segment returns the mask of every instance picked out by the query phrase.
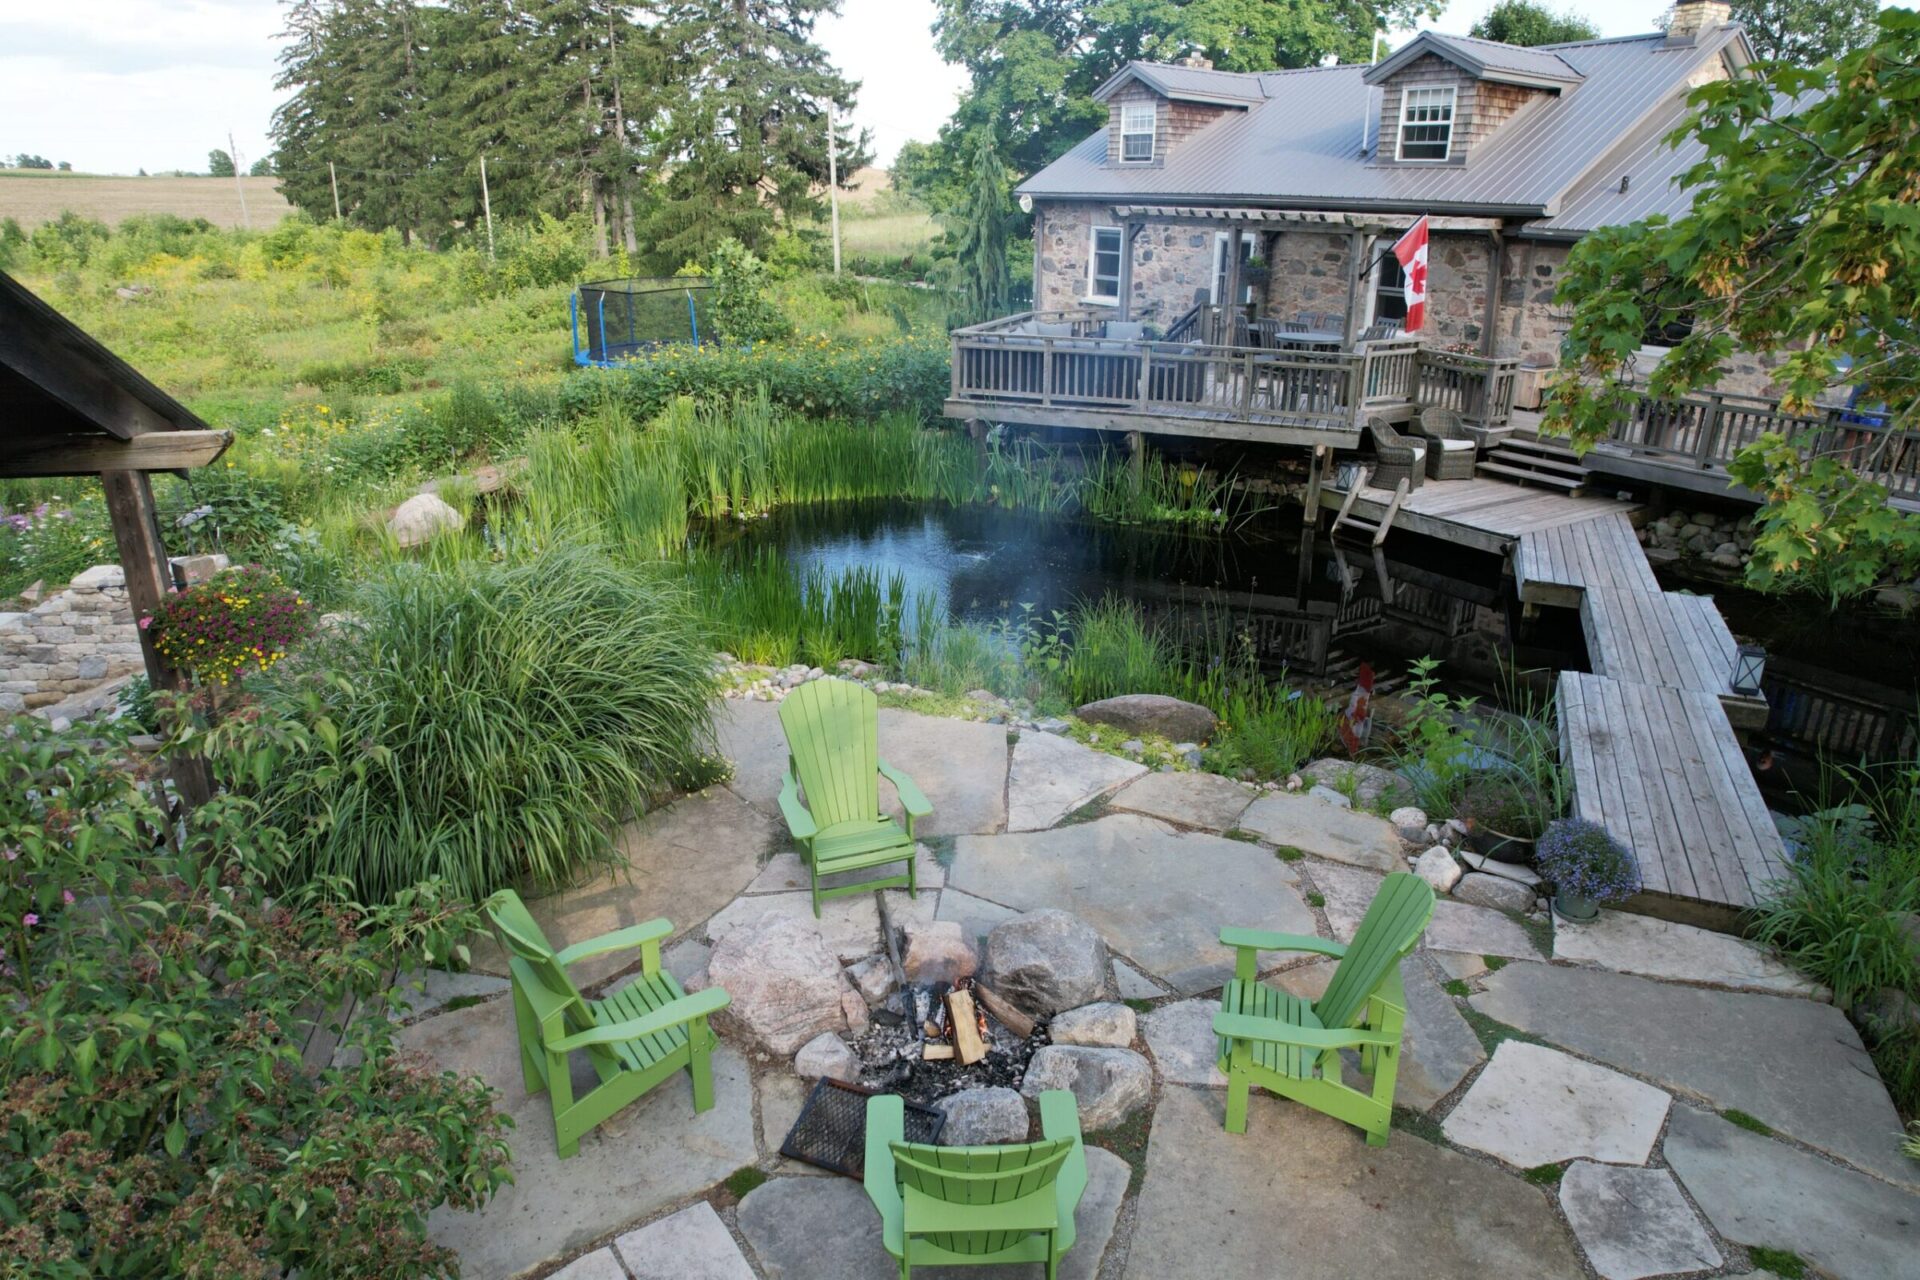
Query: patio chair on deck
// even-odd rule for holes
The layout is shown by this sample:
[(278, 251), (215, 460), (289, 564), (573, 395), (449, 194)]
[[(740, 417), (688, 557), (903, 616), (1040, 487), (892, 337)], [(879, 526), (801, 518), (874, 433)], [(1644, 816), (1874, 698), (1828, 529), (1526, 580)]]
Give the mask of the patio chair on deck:
[(1476, 443), (1456, 412), (1447, 408), (1434, 406), (1422, 410), (1419, 421), (1420, 434), (1428, 440), (1427, 477), (1437, 480), (1474, 479), (1476, 462)]
[(1402, 436), (1385, 420), (1377, 416), (1368, 418), (1367, 429), (1373, 439), (1378, 463), (1369, 482), (1370, 487), (1392, 490), (1404, 479), (1410, 492), (1420, 487), (1426, 477), (1426, 461), (1428, 446), (1423, 440)]

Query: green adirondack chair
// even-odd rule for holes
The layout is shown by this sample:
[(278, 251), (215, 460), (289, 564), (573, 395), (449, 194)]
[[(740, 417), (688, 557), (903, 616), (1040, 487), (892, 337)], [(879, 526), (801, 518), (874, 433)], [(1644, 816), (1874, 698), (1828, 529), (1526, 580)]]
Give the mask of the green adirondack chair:
[[(901, 886), (917, 897), (914, 851), (915, 824), (933, 809), (913, 780), (878, 757), (876, 696), (868, 688), (846, 680), (827, 678), (801, 685), (780, 704), (779, 715), (791, 756), (779, 799), (780, 809), (810, 869), (813, 911), (819, 917), (821, 899)], [(821, 878), (835, 873), (862, 870), (905, 861), (905, 873), (823, 888)], [(905, 828), (880, 811), (878, 779), (883, 775), (893, 784), (906, 815)]]
[[(1251, 1086), (1258, 1085), (1364, 1130), (1369, 1145), (1386, 1146), (1407, 1005), (1399, 965), (1417, 944), (1435, 909), (1435, 892), (1422, 878), (1403, 872), (1387, 876), (1349, 945), (1313, 937), (1233, 928), (1222, 929), (1221, 942), (1236, 949), (1236, 975), (1226, 988), (1212, 1027), (1220, 1038), (1219, 1065), (1229, 1080), (1225, 1125), (1230, 1132), (1245, 1133)], [(1311, 952), (1340, 960), (1322, 997), (1312, 1002), (1258, 982), (1258, 954), (1263, 951)], [(1340, 1049), (1358, 1048), (1362, 1070), (1372, 1076), (1371, 1092), (1360, 1092), (1343, 1084)]]
[[(716, 1042), (708, 1018), (731, 1002), (726, 992), (716, 987), (688, 996), (674, 977), (660, 967), (660, 943), (673, 929), (666, 919), (657, 919), (554, 951), (517, 894), (504, 889), (488, 900), (487, 909), (501, 943), (507, 949), (524, 1084), (530, 1094), (549, 1092), (559, 1156), (575, 1156), (582, 1136), (682, 1068), (691, 1076), (696, 1114), (714, 1106), (710, 1054)], [(642, 952), (642, 972), (607, 999), (592, 1002), (583, 997), (567, 973), (569, 966), (589, 957), (631, 948)], [(600, 1084), (576, 1099), (569, 1069), (570, 1054), (584, 1050)]]
[(1005, 1146), (951, 1147), (904, 1143), (904, 1106), (898, 1095), (877, 1095), (867, 1102), (864, 1187), (883, 1220), (883, 1245), (898, 1263), (901, 1280), (908, 1280), (914, 1266), (1042, 1262), (1048, 1280), (1056, 1280), (1060, 1260), (1075, 1242), (1074, 1216), (1088, 1179), (1075, 1099), (1067, 1090), (1049, 1090), (1040, 1095), (1043, 1141)]

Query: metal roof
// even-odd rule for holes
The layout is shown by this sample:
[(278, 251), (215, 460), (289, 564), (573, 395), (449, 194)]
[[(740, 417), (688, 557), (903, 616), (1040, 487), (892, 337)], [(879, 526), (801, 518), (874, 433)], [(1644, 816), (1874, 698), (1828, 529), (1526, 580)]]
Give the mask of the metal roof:
[(1244, 104), (1262, 100), (1266, 95), (1259, 73), (1226, 72), (1175, 64), (1162, 64), (1136, 61), (1128, 63), (1091, 95), (1098, 101), (1105, 101), (1127, 82), (1137, 79), (1163, 96), (1173, 100)]
[[(1738, 41), (1735, 57), (1747, 57), (1739, 25), (1729, 24), (1697, 44), (1669, 45), (1662, 34), (1550, 46), (1550, 52), (1582, 77), (1556, 96), (1539, 95), (1476, 147), (1464, 164), (1424, 166), (1377, 163), (1377, 99), (1365, 66), (1351, 65), (1262, 73), (1257, 77), (1266, 96), (1244, 112), (1230, 112), (1181, 143), (1160, 167), (1119, 167), (1106, 164), (1107, 132), (1097, 132), (1019, 187), (1036, 198), (1124, 199), (1136, 203), (1244, 203), (1327, 210), (1354, 209), (1556, 219), (1572, 195), (1601, 212), (1607, 175), (1596, 170), (1604, 161), (1616, 189), (1620, 172), (1611, 162), (1631, 139), (1645, 144), (1628, 191), (1651, 200), (1689, 161), (1651, 145), (1679, 120), (1691, 76)], [(1187, 76), (1240, 75), (1176, 68)], [(1582, 230), (1564, 222), (1554, 230)]]
[(1575, 84), (1584, 79), (1580, 71), (1554, 51), (1556, 46), (1524, 47), (1470, 37), (1453, 36), (1430, 31), (1421, 33), (1367, 72), (1366, 80), (1377, 85), (1421, 57), (1433, 54), (1456, 64), (1478, 78), (1500, 82), (1552, 88)]

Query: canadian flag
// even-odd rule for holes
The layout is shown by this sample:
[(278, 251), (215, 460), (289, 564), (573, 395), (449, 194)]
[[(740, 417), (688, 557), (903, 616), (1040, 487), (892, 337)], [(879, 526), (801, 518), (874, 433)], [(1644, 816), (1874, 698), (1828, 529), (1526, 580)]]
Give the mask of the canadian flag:
[(1423, 215), (1394, 245), (1393, 252), (1404, 273), (1404, 287), (1407, 311), (1402, 331), (1411, 333), (1423, 328), (1428, 277), (1429, 219)]

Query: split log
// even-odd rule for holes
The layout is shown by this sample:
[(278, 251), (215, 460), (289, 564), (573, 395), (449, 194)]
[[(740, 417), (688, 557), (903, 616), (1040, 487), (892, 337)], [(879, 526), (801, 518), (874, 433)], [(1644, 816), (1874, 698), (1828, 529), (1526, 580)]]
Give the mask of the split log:
[(928, 1042), (923, 1047), (923, 1060), (932, 1061), (952, 1060), (955, 1056), (955, 1049), (951, 1044)]
[(964, 1065), (971, 1065), (986, 1056), (987, 1047), (981, 1034), (973, 997), (968, 990), (954, 990), (946, 996), (950, 1034), (960, 1062)]
[(1026, 1016), (983, 984), (976, 982), (972, 989), (972, 993), (989, 1014), (1016, 1036), (1023, 1039), (1032, 1035), (1035, 1025), (1034, 1020)]

